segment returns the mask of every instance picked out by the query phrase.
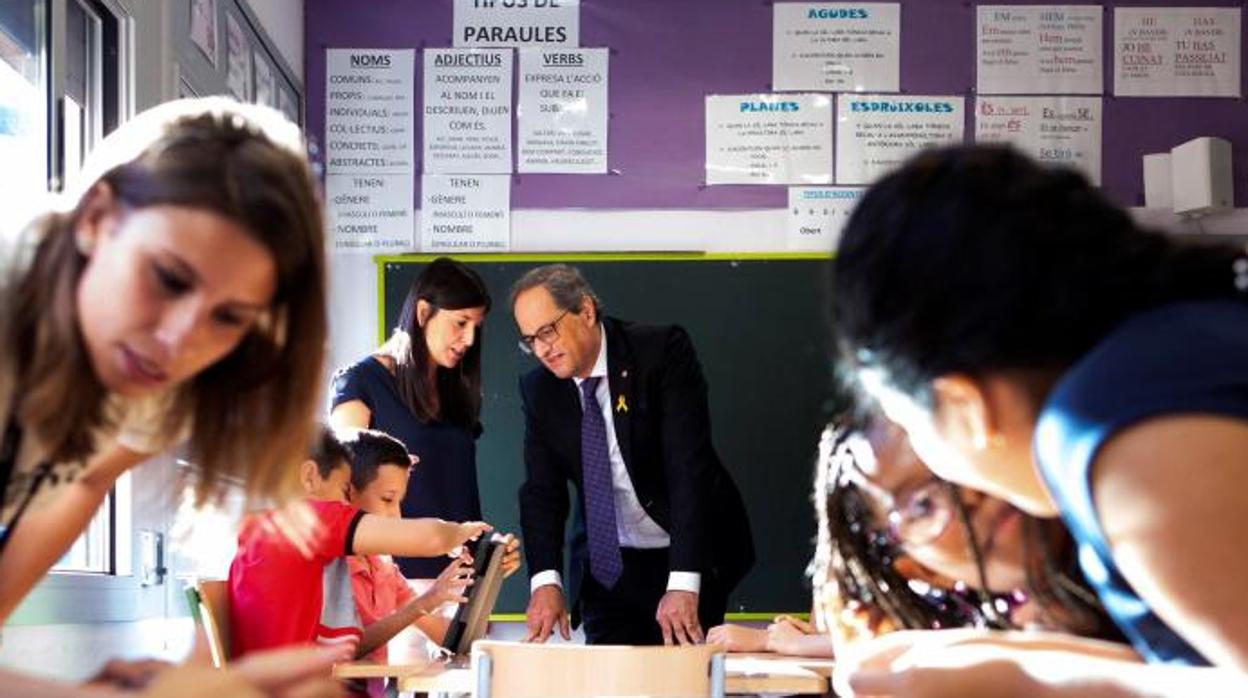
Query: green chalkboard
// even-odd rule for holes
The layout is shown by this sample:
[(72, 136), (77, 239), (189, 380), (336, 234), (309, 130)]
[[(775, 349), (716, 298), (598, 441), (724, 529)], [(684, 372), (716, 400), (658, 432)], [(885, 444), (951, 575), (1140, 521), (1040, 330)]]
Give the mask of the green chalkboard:
[[(539, 364), (516, 349), (518, 336), (507, 301), (511, 283), (528, 269), (557, 260), (578, 266), (602, 299), (607, 314), (647, 324), (680, 324), (690, 332), (708, 381), (713, 437), (717, 451), (743, 493), (753, 529), (758, 562), (730, 599), (729, 613), (765, 614), (808, 611), (810, 595), (802, 574), (811, 556), (815, 526), (809, 496), (818, 435), (830, 407), (829, 340), (823, 313), (828, 257), (815, 255), (760, 256), (676, 255), (546, 255), (539, 257), (508, 255), (456, 256), (476, 269), (489, 287), (495, 306), (486, 320), (483, 345), (484, 433), (478, 444), (478, 468), (484, 515), (503, 530), (519, 531), (517, 491), (523, 477), (523, 418), (518, 389), (518, 377)], [(430, 256), (379, 256), (380, 327), (384, 336), (394, 327), (406, 293)], [(526, 574), (519, 573), (505, 585), (496, 610), (499, 614), (522, 613), (527, 602)]]

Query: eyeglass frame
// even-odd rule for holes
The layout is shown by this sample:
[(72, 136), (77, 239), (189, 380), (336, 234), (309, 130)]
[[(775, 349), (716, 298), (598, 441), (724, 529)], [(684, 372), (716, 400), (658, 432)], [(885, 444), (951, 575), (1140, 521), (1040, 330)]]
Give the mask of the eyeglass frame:
[(573, 311), (565, 308), (555, 319), (539, 327), (532, 335), (521, 335), (518, 341), (518, 345), (522, 353), (531, 356), (535, 354), (534, 346), (538, 340), (549, 346), (560, 337), (557, 327), (558, 323), (566, 316)]
[[(922, 484), (903, 492), (897, 497), (889, 496), (890, 502), (885, 515), (889, 535), (898, 543), (904, 545), (926, 545), (942, 536), (954, 520), (958, 496), (956, 486), (937, 477), (933, 477)], [(941, 502), (940, 509), (924, 517), (904, 514), (922, 493), (931, 493), (933, 501)], [(929, 530), (921, 535), (916, 535), (913, 523), (924, 519), (932, 519), (924, 526)]]
[[(883, 505), (884, 511), (883, 528), (894, 542), (901, 545), (926, 545), (943, 535), (955, 518), (955, 511), (959, 504), (957, 486), (933, 475), (921, 484), (896, 494), (875, 482), (860, 466), (856, 456), (853, 430), (846, 430), (837, 435), (833, 450), (845, 459), (838, 465), (835, 478), (837, 482), (851, 482), (861, 489), (871, 491), (867, 496)], [(916, 537), (905, 531), (903, 508), (914, 500), (915, 495), (934, 489), (939, 493), (944, 505), (943, 518), (938, 525), (933, 525), (930, 533)]]

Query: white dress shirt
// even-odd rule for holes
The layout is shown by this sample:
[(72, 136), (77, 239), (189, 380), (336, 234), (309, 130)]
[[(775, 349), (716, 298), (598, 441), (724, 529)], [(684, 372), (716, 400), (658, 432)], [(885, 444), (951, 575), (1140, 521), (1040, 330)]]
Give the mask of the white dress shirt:
[[(601, 377), (596, 390), (597, 402), (604, 418), (609, 460), (611, 465), (618, 539), (621, 547), (648, 549), (670, 547), (670, 535), (645, 512), (638, 498), (619, 447), (614, 424), (610, 391), (606, 330), (600, 325), (601, 341), (597, 359), (589, 377)], [(667, 589), (700, 593), (700, 572), (670, 571)], [(543, 570), (531, 577), (531, 591), (548, 584), (562, 585), (560, 573), (556, 570)], [(584, 400), (581, 388), (584, 379), (574, 377), (578, 396), (584, 410)]]

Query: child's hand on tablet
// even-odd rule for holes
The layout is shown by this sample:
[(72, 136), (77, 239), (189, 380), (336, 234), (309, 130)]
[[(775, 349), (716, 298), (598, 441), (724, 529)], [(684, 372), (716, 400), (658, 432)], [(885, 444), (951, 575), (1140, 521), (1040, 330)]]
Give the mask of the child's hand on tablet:
[(463, 603), (469, 601), (464, 590), (473, 583), (473, 558), (465, 551), (448, 565), (436, 579), (432, 587), (421, 596), (421, 607), (426, 613), (430, 613), (446, 603)]
[(514, 572), (519, 569), (521, 563), (520, 548), (520, 540), (513, 534), (508, 534), (504, 537), (505, 545), (505, 549), (504, 557), (502, 561), (502, 568), (504, 577), (510, 576)]

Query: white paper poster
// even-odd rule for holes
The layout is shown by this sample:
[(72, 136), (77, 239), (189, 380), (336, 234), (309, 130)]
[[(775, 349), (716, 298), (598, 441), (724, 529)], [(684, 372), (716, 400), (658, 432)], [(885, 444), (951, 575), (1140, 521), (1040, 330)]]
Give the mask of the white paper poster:
[(414, 178), (413, 174), (371, 175), (327, 174), (325, 184), (327, 223), (332, 235), (334, 252), (374, 253), (379, 252), (401, 253), (412, 250)]
[(454, 0), (454, 29), (453, 46), (463, 48), (480, 47), (558, 46), (574, 48), (579, 46), (579, 0)]
[(276, 83), (274, 71), (266, 58), (257, 51), (253, 56), (255, 93), (254, 102), (261, 105), (276, 107), (277, 96), (276, 91)]
[(1066, 165), (1080, 170), (1098, 187), (1101, 179), (1102, 101), (1101, 97), (980, 97), (976, 102), (976, 141), (982, 143), (1009, 142), (1043, 163)]
[(326, 195), (335, 251), (401, 251), (411, 249), (414, 226), (413, 202), (414, 192), (414, 50), (328, 49), (326, 55)]
[(251, 92), (249, 86), (251, 75), (251, 53), (243, 29), (232, 13), (226, 12), (227, 88), (238, 101), (249, 101)]
[(215, 68), (217, 62), (217, 0), (191, 0), (190, 9), (190, 37), (192, 41)]
[(424, 54), (424, 149), (423, 168), (425, 173), (510, 173), (512, 169), (512, 121), (511, 116), (513, 51), (506, 49), (425, 49)]
[(979, 6), (977, 20), (977, 91), (981, 94), (1041, 94), (1046, 93), (1101, 94), (1103, 90), (1102, 27), (1103, 8), (1098, 5), (1053, 6)]
[(859, 187), (790, 187), (788, 201), (787, 249), (794, 251), (833, 252), (839, 242), (840, 235), (854, 207), (862, 196), (865, 190)]
[(838, 96), (836, 178), (837, 184), (868, 184), (883, 174), (902, 164), (907, 158), (928, 146), (961, 143), (964, 137), (964, 101), (962, 97), (940, 96), (843, 95)]
[(1114, 94), (1121, 96), (1190, 96), (1239, 97), (1241, 93), (1241, 8), (1131, 8), (1117, 7), (1114, 16), (1114, 51), (1115, 73)]
[(899, 61), (900, 5), (896, 3), (800, 3), (776, 2), (773, 13), (773, 89), (781, 91), (791, 90), (896, 92), (899, 88)]
[(605, 173), (607, 168), (608, 90), (608, 49), (547, 49), (523, 48), (519, 50), (520, 64), (518, 111), (518, 151), (517, 170), (522, 173)]
[(828, 95), (806, 94), (753, 94), (755, 95), (706, 96), (706, 184), (831, 184), (832, 142), (831, 99)]
[(510, 237), (510, 175), (424, 175), (422, 180), (421, 233), (421, 250), (428, 252), (499, 252), (508, 250)]

